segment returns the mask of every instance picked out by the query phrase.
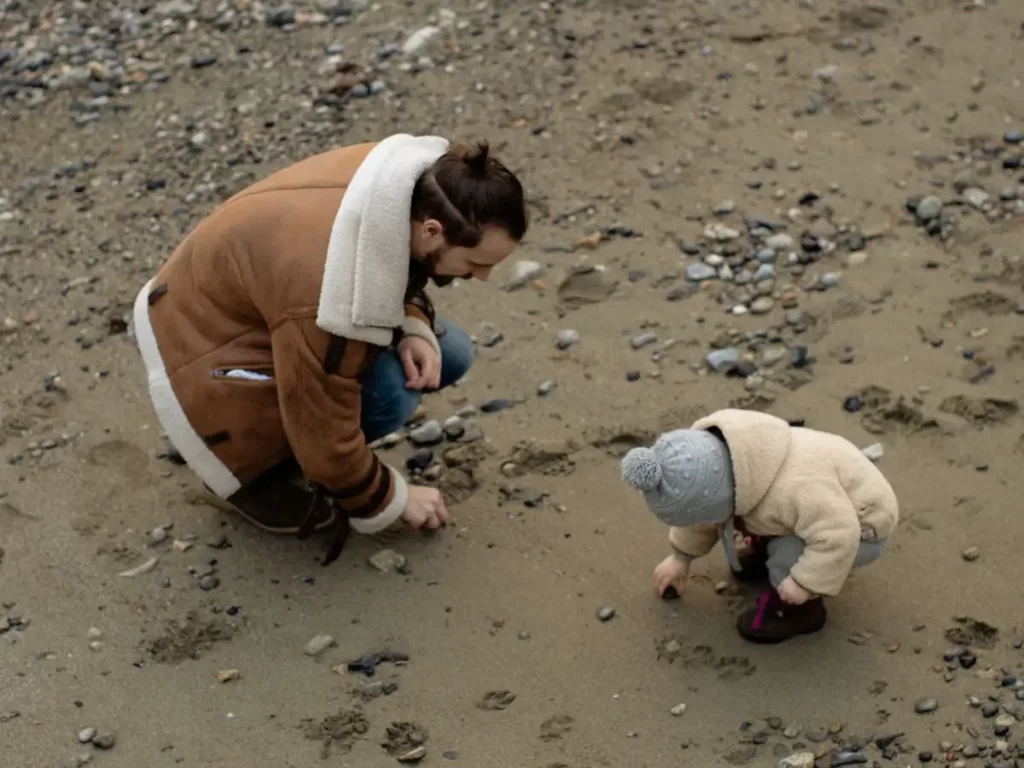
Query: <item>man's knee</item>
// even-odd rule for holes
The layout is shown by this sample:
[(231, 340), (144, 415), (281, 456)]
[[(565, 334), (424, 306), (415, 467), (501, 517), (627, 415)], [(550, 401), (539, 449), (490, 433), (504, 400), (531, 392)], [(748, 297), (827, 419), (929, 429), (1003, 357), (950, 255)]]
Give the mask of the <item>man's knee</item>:
[(476, 354), (476, 348), (469, 334), (455, 324), (445, 321), (440, 321), (443, 327), (443, 332), (439, 339), (442, 361), (442, 386), (451, 385), (466, 375), (474, 362)]

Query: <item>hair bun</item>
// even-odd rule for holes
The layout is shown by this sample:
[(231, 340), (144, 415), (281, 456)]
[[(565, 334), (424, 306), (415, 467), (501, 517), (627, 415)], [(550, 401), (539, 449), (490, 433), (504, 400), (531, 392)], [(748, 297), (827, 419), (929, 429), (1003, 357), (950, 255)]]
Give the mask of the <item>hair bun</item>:
[(475, 145), (468, 147), (463, 156), (464, 163), (468, 166), (471, 176), (482, 177), (487, 176), (489, 157), (489, 144), (486, 142), (477, 142)]

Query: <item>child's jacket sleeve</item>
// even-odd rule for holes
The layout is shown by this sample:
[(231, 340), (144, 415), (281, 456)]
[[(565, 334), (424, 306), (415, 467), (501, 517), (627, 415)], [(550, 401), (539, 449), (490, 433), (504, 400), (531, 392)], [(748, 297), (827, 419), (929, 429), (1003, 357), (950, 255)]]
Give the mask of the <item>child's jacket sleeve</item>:
[(677, 526), (670, 527), (669, 538), (671, 544), (676, 553), (688, 560), (699, 558), (707, 554), (713, 549), (719, 538), (718, 526), (714, 524), (697, 524), (697, 525), (681, 527)]
[(853, 567), (860, 543), (860, 524), (856, 511), (838, 482), (817, 485), (812, 488), (802, 489), (800, 498), (795, 504), (794, 534), (804, 541), (803, 553), (791, 570), (789, 575), (803, 588), (818, 595), (833, 596), (839, 592)]

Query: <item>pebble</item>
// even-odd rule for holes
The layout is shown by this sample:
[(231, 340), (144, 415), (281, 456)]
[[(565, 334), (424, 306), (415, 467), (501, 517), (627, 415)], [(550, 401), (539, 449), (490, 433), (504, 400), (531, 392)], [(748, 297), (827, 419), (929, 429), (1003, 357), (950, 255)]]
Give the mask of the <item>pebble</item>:
[(417, 762), (423, 759), (427, 753), (426, 748), (422, 745), (420, 745), (407, 752), (400, 755), (396, 758), (399, 762), (406, 763)]
[(631, 340), (631, 346), (633, 350), (638, 350), (657, 342), (657, 335), (651, 331), (634, 336)]
[(516, 262), (512, 270), (512, 274), (510, 279), (506, 286), (506, 290), (516, 290), (538, 279), (544, 275), (545, 271), (545, 267), (539, 262), (527, 260), (521, 260)]
[(220, 584), (220, 579), (215, 575), (211, 574), (207, 574), (200, 577), (198, 585), (201, 590), (206, 591), (210, 591), (217, 588)]
[(438, 444), (444, 440), (444, 431), (440, 423), (436, 420), (430, 420), (417, 427), (410, 431), (409, 435), (409, 439), (415, 446), (430, 446)]
[(557, 383), (553, 380), (545, 380), (538, 385), (537, 392), (538, 396), (545, 396), (554, 391), (557, 387)]
[(98, 749), (106, 751), (111, 749), (115, 746), (116, 740), (112, 733), (102, 733), (94, 736), (90, 743)]
[(600, 621), (605, 622), (609, 621), (615, 616), (616, 612), (614, 608), (609, 606), (603, 606), (597, 612), (597, 617)]
[(443, 430), (446, 437), (451, 440), (457, 440), (465, 434), (466, 430), (466, 424), (461, 417), (456, 415), (448, 418), (443, 424)]
[(973, 562), (979, 559), (980, 555), (980, 549), (975, 546), (971, 546), (964, 549), (961, 554), (963, 559), (968, 562)]
[(375, 553), (368, 558), (369, 564), (383, 573), (395, 571), (402, 571), (405, 567), (407, 562), (405, 557), (391, 549), (384, 549)]
[(83, 744), (91, 743), (97, 734), (96, 728), (88, 727), (79, 731), (77, 737), (79, 742)]
[(799, 752), (782, 759), (779, 763), (777, 768), (813, 768), (815, 764), (815, 754), (812, 752)]
[(987, 208), (990, 198), (989, 194), (984, 190), (977, 188), (969, 188), (964, 190), (962, 196), (967, 203), (977, 210), (984, 210)]
[(944, 207), (943, 201), (939, 198), (935, 196), (926, 196), (919, 201), (914, 210), (915, 215), (921, 223), (925, 223), (938, 218), (941, 214)]
[(165, 541), (168, 537), (168, 531), (162, 526), (158, 526), (150, 531), (150, 539), (152, 544), (159, 544)]
[(929, 714), (935, 712), (939, 707), (938, 701), (933, 698), (921, 698), (914, 705), (915, 712), (919, 714)]
[(773, 252), (773, 259), (775, 252), (782, 251), (786, 251), (792, 249), (795, 243), (793, 237), (785, 233), (777, 233), (767, 238), (764, 242), (765, 247)]
[(670, 709), (670, 715), (677, 717), (681, 716), (687, 711), (687, 706), (685, 703), (681, 703), (674, 706)]
[(333, 637), (327, 634), (319, 634), (308, 641), (304, 649), (304, 653), (309, 656), (315, 657), (322, 653), (326, 649), (334, 645), (335, 641)]
[(762, 296), (753, 301), (750, 306), (751, 313), (757, 315), (763, 315), (769, 313), (774, 306), (774, 299), (768, 296)]
[(706, 362), (709, 368), (716, 372), (723, 373), (732, 369), (740, 360), (740, 353), (738, 349), (733, 347), (714, 350), (706, 355)]
[(880, 443), (874, 443), (862, 449), (862, 453), (870, 460), (874, 462), (881, 460), (884, 456), (884, 446)]
[(578, 331), (571, 329), (564, 329), (558, 331), (556, 335), (556, 345), (558, 349), (565, 350), (579, 343), (580, 339), (580, 335)]
[(691, 282), (701, 282), (713, 279), (717, 277), (717, 270), (713, 267), (702, 262), (698, 262), (687, 265), (686, 270), (686, 279)]

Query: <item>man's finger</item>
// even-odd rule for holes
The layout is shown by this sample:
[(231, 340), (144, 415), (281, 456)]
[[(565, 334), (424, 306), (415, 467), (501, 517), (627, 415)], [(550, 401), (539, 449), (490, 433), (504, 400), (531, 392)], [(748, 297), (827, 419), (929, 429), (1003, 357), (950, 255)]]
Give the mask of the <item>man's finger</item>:
[(400, 351), (400, 358), (408, 383), (413, 384), (419, 377), (419, 370), (417, 365), (410, 350), (407, 348)]

